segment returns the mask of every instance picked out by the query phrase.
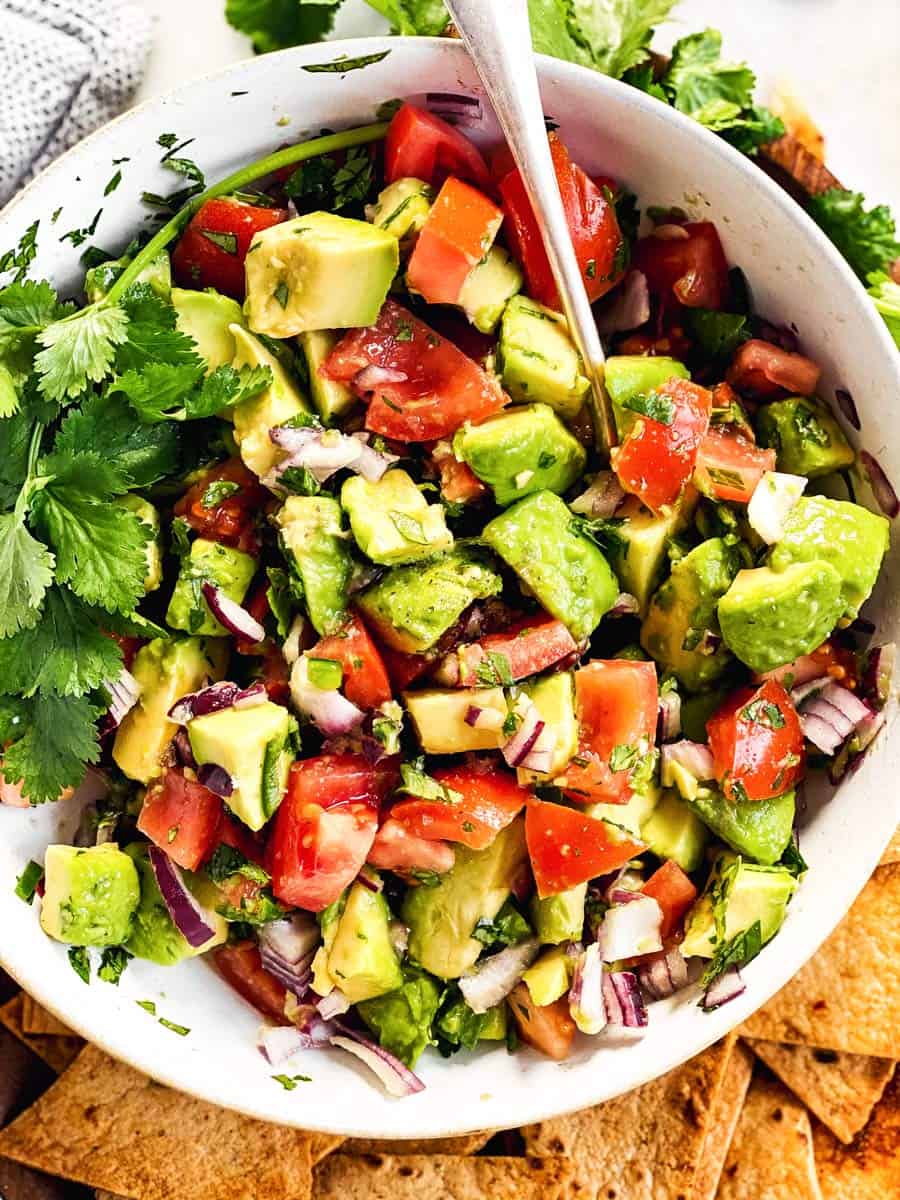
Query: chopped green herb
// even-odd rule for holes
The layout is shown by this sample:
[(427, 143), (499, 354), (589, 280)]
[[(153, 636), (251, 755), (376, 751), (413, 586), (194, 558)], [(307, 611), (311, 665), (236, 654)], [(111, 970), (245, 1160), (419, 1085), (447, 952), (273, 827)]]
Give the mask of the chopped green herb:
[(390, 49), (354, 58), (343, 56), (329, 62), (302, 66), (302, 70), (311, 73), (331, 73), (344, 74), (350, 71), (357, 70), (381, 61), (390, 54)]
[(188, 1035), (191, 1031), (190, 1028), (176, 1023), (162, 1017), (158, 1017), (158, 1023), (167, 1029), (183, 1037)]
[(781, 709), (774, 703), (760, 698), (745, 706), (740, 712), (740, 718), (751, 723), (761, 725), (774, 730), (782, 729), (785, 725), (785, 719)]
[(72, 968), (85, 984), (90, 984), (91, 966), (88, 950), (84, 947), (73, 947), (69, 948), (68, 955), (68, 959)]
[(388, 514), (389, 518), (400, 536), (409, 542), (419, 545), (429, 545), (429, 540), (424, 531), (421, 521), (405, 513), (392, 509)]
[(312, 1082), (311, 1076), (299, 1075), (289, 1076), (285, 1074), (277, 1074), (270, 1077), (275, 1081), (279, 1083), (287, 1091), (292, 1091), (302, 1082)]
[(21, 874), (17, 879), (14, 891), (15, 895), (30, 905), (33, 901), (36, 890), (44, 875), (44, 870), (41, 864), (32, 859), (26, 866)]
[(98, 972), (98, 977), (103, 981), (117, 986), (123, 973), (133, 956), (128, 950), (121, 946), (109, 946), (102, 949), (101, 962)]
[(405, 794), (449, 804), (456, 804), (463, 800), (462, 794), (442, 783), (425, 773), (423, 760), (416, 760), (415, 764), (405, 763), (400, 766), (402, 784), (396, 791)]
[(236, 256), (238, 252), (237, 236), (233, 233), (225, 232), (201, 228), (199, 231), (202, 237), (228, 254), (232, 256)]
[(615, 773), (627, 770), (634, 766), (639, 756), (639, 749), (635, 746), (624, 744), (619, 744), (614, 747), (609, 760), (610, 770)]
[(290, 296), (290, 290), (286, 282), (282, 280), (277, 286), (273, 293), (273, 297), (282, 309), (286, 309)]
[(667, 426), (673, 424), (675, 413), (674, 404), (671, 398), (656, 392), (637, 393), (620, 402), (622, 407)]
[(137, 1000), (136, 1004), (143, 1009), (152, 1015), (156, 1015), (156, 1007), (155, 1002), (148, 1000)]
[(222, 884), (235, 875), (240, 875), (263, 886), (270, 882), (270, 875), (259, 865), (250, 861), (239, 849), (221, 842), (212, 855), (205, 869), (213, 883)]
[[(739, 933), (719, 947), (700, 979), (700, 987), (707, 988), (731, 966), (739, 967), (746, 964), (758, 955), (763, 945), (761, 922), (757, 921), (746, 930)], [(711, 1011), (718, 1006), (713, 1005), (708, 1007), (704, 1006), (705, 1011)]]
[(501, 652), (489, 651), (477, 665), (475, 671), (475, 676), (478, 683), (485, 687), (502, 686), (511, 686), (515, 683), (508, 657)]
[(203, 493), (201, 502), (203, 507), (209, 509), (215, 508), (227, 499), (241, 491), (241, 486), (236, 482), (222, 479), (214, 481), (207, 485)]

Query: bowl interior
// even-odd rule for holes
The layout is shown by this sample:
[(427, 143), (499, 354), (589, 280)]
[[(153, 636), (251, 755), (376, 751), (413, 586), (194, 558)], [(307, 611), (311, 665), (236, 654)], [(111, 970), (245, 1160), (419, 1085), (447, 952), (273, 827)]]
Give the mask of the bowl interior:
[[(267, 1120), (359, 1136), (418, 1137), (513, 1126), (610, 1098), (660, 1074), (696, 1053), (748, 1015), (789, 978), (836, 924), (870, 873), (900, 816), (900, 739), (883, 734), (869, 761), (833, 795), (820, 785), (808, 789), (801, 839), (810, 870), (779, 936), (746, 971), (747, 993), (715, 1014), (703, 1015), (689, 993), (653, 1007), (649, 1030), (640, 1042), (584, 1039), (569, 1061), (557, 1066), (529, 1051), (510, 1056), (502, 1049), (444, 1060), (428, 1052), (419, 1066), (427, 1090), (401, 1102), (388, 1100), (355, 1061), (338, 1051), (308, 1053), (291, 1065), (314, 1081), (285, 1093), (255, 1047), (259, 1018), (200, 961), (165, 970), (135, 960), (117, 988), (94, 980), (89, 991), (68, 965), (65, 949), (41, 935), (34, 912), (12, 894), (23, 864), (55, 840), (68, 840), (79, 818), (75, 802), (28, 811), (0, 808), (0, 961), (48, 1008), (85, 1036), (167, 1084)], [(730, 261), (745, 269), (758, 309), (772, 320), (795, 325), (805, 348), (824, 368), (823, 396), (831, 401), (836, 386), (851, 390), (862, 418), (862, 442), (900, 482), (900, 440), (888, 437), (900, 388), (900, 358), (844, 262), (800, 210), (751, 164), (693, 123), (632, 89), (580, 68), (543, 58), (539, 66), (546, 113), (558, 123), (576, 158), (591, 172), (611, 175), (637, 192), (641, 204), (679, 205), (694, 217), (715, 220)], [(401, 95), (440, 105), (439, 93), (481, 98), (481, 89), (460, 43), (422, 39), (368, 39), (299, 49), (242, 63), (129, 113), (77, 147), (42, 175), (0, 218), (0, 245), (12, 244), (33, 221), (40, 219), (37, 270), (74, 294), (82, 277), (75, 249), (59, 239), (64, 230), (88, 224), (104, 204), (93, 241), (115, 250), (126, 243), (143, 215), (139, 192), (173, 190), (175, 178), (159, 168), (156, 140), (164, 131), (195, 139), (188, 152), (213, 180), (290, 140), (373, 120), (378, 104)], [(878, 623), (880, 641), (897, 637), (900, 553), (894, 548), (866, 614)], [(472, 106), (470, 133), (487, 145), (500, 137), (487, 105)], [(323, 61), (383, 54), (363, 69), (309, 71)], [(159, 1015), (191, 1029), (184, 1038), (164, 1027), (135, 1002), (152, 999)], [(127, 156), (121, 187), (101, 201), (115, 159)]]

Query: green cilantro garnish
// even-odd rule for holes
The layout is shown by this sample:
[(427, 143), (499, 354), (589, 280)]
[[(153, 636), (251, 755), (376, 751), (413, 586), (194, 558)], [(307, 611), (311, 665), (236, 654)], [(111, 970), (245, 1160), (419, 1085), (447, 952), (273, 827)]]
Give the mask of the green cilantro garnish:
[(277, 1074), (270, 1077), (275, 1081), (279, 1083), (287, 1091), (292, 1091), (302, 1082), (312, 1082), (311, 1076), (299, 1075), (289, 1076), (285, 1074)]
[(673, 424), (675, 413), (674, 404), (671, 398), (657, 392), (637, 393), (621, 401), (620, 406), (667, 426)]
[(401, 765), (401, 785), (396, 791), (424, 799), (455, 805), (463, 800), (462, 794), (428, 775), (424, 770), (424, 760), (418, 759), (413, 763), (405, 763)]
[(273, 297), (282, 309), (286, 309), (290, 295), (290, 290), (286, 282), (282, 280), (276, 287), (273, 292)]
[(188, 1035), (191, 1031), (190, 1028), (176, 1023), (160, 1016), (158, 1023), (167, 1029), (183, 1037)]
[(207, 485), (202, 495), (201, 505), (208, 509), (215, 508), (229, 498), (237, 494), (241, 489), (240, 485), (236, 482), (222, 479), (214, 481)]
[(610, 770), (615, 773), (630, 769), (638, 761), (639, 751), (636, 746), (624, 744), (615, 745), (609, 759)]
[(238, 246), (236, 234), (200, 228), (199, 232), (202, 237), (228, 254), (232, 256), (236, 256), (238, 252)]
[(98, 970), (98, 976), (101, 980), (117, 986), (122, 974), (133, 957), (129, 951), (121, 946), (110, 946), (103, 949), (101, 957), (101, 964)]
[[(753, 925), (719, 946), (700, 980), (700, 987), (707, 988), (731, 966), (739, 967), (746, 964), (758, 955), (763, 946), (761, 921), (756, 921)], [(701, 1004), (705, 1011), (712, 1011), (717, 1005), (706, 1006)]]
[(240, 850), (222, 842), (213, 853), (206, 867), (207, 874), (214, 883), (222, 884), (235, 875), (239, 875), (265, 886), (270, 882), (270, 875), (259, 865), (250, 861)]
[(773, 730), (783, 729), (785, 725), (785, 718), (780, 708), (774, 703), (760, 698), (753, 701), (742, 709), (739, 714), (740, 718), (751, 723), (761, 725)]
[(148, 1000), (137, 1000), (135, 1003), (140, 1007), (152, 1015), (156, 1015), (156, 1007), (155, 1002)]
[(73, 946), (68, 949), (68, 960), (72, 968), (79, 977), (85, 984), (90, 984), (91, 966), (88, 950), (84, 947)]
[(33, 901), (36, 890), (44, 874), (43, 866), (39, 863), (32, 860), (26, 866), (17, 879), (14, 891), (15, 895), (30, 905)]
[(405, 513), (395, 510), (388, 511), (388, 516), (400, 536), (409, 542), (419, 545), (429, 545), (429, 540), (424, 531), (421, 521)]
[(511, 686), (515, 683), (508, 657), (501, 652), (488, 651), (475, 668), (475, 677), (477, 682), (485, 687), (504, 686)]

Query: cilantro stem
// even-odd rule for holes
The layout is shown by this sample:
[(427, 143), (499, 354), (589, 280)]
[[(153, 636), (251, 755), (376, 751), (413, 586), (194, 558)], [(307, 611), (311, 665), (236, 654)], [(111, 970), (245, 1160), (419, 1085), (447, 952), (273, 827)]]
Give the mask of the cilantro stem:
[(319, 137), (272, 153), (242, 168), (195, 196), (174, 216), (167, 222), (139, 252), (110, 288), (105, 303), (112, 304), (116, 302), (144, 269), (178, 234), (206, 201), (237, 191), (263, 176), (314, 157), (380, 140), (385, 136), (389, 122), (380, 122)]

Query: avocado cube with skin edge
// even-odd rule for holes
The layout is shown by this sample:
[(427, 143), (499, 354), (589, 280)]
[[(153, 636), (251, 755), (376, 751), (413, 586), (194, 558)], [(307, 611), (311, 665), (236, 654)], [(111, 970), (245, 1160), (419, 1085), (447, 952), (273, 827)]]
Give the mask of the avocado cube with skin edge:
[(393, 945), (390, 930), (391, 913), (383, 896), (356, 882), (350, 888), (328, 953), (328, 972), (351, 1003), (358, 1003), (393, 991), (403, 983), (398, 955)]
[(504, 388), (514, 401), (535, 401), (548, 404), (564, 419), (569, 420), (576, 416), (583, 406), (590, 384), (564, 318), (559, 314), (525, 296), (517, 295), (510, 300), (503, 313), (498, 350), (498, 368)]
[(818, 399), (793, 396), (761, 406), (756, 421), (760, 445), (775, 449), (778, 471), (812, 479), (851, 467), (855, 461), (855, 451), (848, 441), (835, 418)]
[(285, 451), (273, 443), (270, 436), (270, 430), (301, 414), (310, 412), (310, 407), (305, 397), (280, 361), (261, 341), (238, 324), (228, 327), (237, 345), (232, 365), (238, 370), (242, 367), (266, 367), (272, 372), (272, 382), (266, 390), (235, 405), (231, 411), (234, 427), (234, 435), (243, 461), (262, 481), (285, 455)]
[(75, 946), (108, 946), (122, 944), (128, 939), (141, 896), (138, 873), (132, 860), (113, 843), (84, 848), (66, 845), (47, 846), (44, 862), (44, 892), (41, 903), (40, 924), (45, 933), (56, 940)]
[(220, 637), (227, 636), (228, 632), (213, 614), (203, 594), (203, 584), (208, 583), (219, 589), (229, 598), (238, 604), (242, 603), (257, 569), (256, 559), (238, 549), (198, 537), (191, 545), (190, 554), (182, 559), (177, 580), (166, 614), (166, 623), (172, 627), (193, 634)]
[(453, 536), (447, 527), (443, 507), (439, 504), (429, 505), (423, 494), (406, 471), (394, 468), (387, 471), (376, 481), (369, 482), (361, 476), (355, 475), (345, 480), (341, 490), (341, 504), (348, 516), (354, 537), (361, 551), (376, 564), (389, 565), (413, 562), (449, 550), (453, 543)]
[(231, 365), (237, 350), (232, 325), (243, 326), (243, 317), (241, 307), (236, 300), (212, 290), (201, 291), (174, 287), (171, 291), (171, 301), (176, 311), (176, 328), (196, 342), (197, 352), (205, 362), (209, 373), (224, 365)]
[(133, 863), (140, 878), (140, 902), (134, 914), (130, 935), (124, 943), (126, 949), (137, 958), (145, 959), (162, 966), (171, 966), (185, 959), (196, 957), (226, 942), (228, 935), (228, 923), (215, 909), (221, 901), (221, 893), (207, 878), (184, 871), (182, 876), (188, 888), (204, 912), (204, 919), (213, 930), (211, 937), (200, 946), (193, 948), (175, 924), (163, 899), (149, 858), (147, 844), (131, 843), (123, 852)]
[(784, 867), (753, 865), (730, 852), (725, 852), (717, 859), (703, 892), (688, 912), (685, 922), (685, 936), (681, 946), (682, 955), (712, 958), (719, 946), (760, 922), (763, 945), (777, 933), (784, 921), (788, 904), (798, 885), (797, 879)]
[(147, 569), (144, 580), (144, 589), (147, 594), (159, 588), (163, 579), (162, 550), (160, 536), (160, 519), (158, 511), (149, 501), (134, 493), (126, 493), (116, 499), (115, 503), (133, 513), (151, 532), (152, 536), (145, 547)]
[(345, 617), (348, 585), (353, 568), (347, 533), (343, 527), (341, 506), (336, 499), (324, 496), (290, 496), (274, 518), (292, 574), (301, 586), (310, 620), (321, 637), (337, 632)]

